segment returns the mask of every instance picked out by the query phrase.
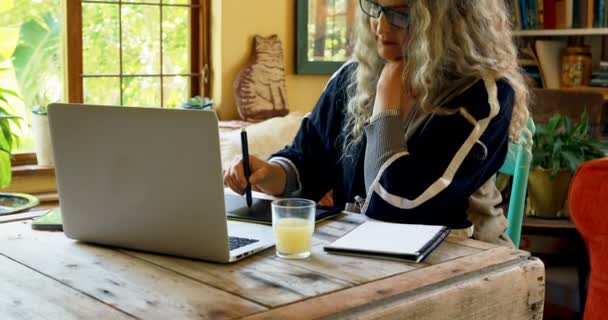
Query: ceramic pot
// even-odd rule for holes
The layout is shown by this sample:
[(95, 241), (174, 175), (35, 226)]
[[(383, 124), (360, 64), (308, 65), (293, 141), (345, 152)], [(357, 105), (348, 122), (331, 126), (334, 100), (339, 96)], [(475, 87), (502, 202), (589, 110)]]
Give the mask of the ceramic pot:
[(48, 120), (48, 116), (45, 112), (44, 114), (34, 112), (32, 113), (31, 124), (32, 132), (34, 144), (34, 149), (37, 157), (38, 165), (45, 166), (53, 166), (53, 151), (51, 145), (49, 126)]
[(568, 211), (563, 209), (566, 203), (568, 190), (571, 178), (571, 173), (569, 169), (561, 169), (556, 176), (552, 178), (550, 169), (538, 168), (530, 169), (528, 180), (528, 193), (526, 211), (526, 215), (547, 218), (563, 218), (568, 216)]

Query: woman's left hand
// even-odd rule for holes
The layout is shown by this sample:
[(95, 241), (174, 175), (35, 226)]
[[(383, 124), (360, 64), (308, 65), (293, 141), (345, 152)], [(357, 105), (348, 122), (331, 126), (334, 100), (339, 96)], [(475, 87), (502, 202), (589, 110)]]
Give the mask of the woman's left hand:
[(414, 99), (412, 94), (406, 91), (406, 89), (401, 78), (403, 70), (403, 60), (397, 61), (389, 61), (385, 64), (378, 81), (376, 94), (373, 111), (374, 115), (380, 112), (391, 109), (400, 110), (402, 115), (406, 115), (411, 109), (413, 105)]

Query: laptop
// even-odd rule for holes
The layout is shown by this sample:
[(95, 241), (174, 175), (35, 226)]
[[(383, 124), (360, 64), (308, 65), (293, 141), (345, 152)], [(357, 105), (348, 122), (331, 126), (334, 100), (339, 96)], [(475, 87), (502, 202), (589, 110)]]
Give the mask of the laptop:
[(49, 122), (64, 231), (68, 238), (106, 245), (218, 262), (233, 262), (274, 245), (274, 237), (270, 226), (227, 220), (225, 205), (217, 117), (213, 111), (65, 104), (49, 105)]

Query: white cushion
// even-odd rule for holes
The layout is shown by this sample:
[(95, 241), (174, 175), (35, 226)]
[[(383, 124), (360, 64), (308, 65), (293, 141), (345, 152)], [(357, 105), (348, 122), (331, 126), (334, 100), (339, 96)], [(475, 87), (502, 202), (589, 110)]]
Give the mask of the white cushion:
[[(247, 126), (247, 130), (249, 153), (262, 159), (266, 159), (275, 152), (291, 144), (300, 126), (303, 115), (298, 113), (291, 113), (283, 117), (276, 117), (257, 123)], [(237, 158), (242, 156), (241, 142), (240, 135), (241, 129), (224, 132), (220, 131), (220, 139), (222, 162), (222, 168), (225, 170)]]

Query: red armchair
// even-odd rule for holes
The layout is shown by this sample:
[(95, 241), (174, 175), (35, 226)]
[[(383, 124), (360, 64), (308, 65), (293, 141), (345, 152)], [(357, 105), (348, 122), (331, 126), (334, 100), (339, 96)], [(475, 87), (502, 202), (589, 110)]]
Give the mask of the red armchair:
[(571, 216), (578, 230), (586, 243), (589, 255), (591, 270), (584, 315), (585, 320), (605, 319), (608, 314), (608, 157), (583, 163), (577, 170), (572, 180), (569, 191), (568, 199)]

